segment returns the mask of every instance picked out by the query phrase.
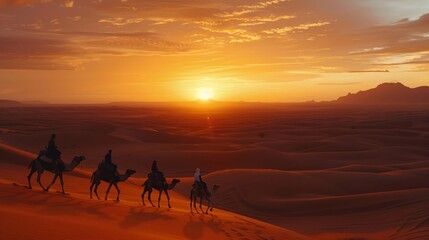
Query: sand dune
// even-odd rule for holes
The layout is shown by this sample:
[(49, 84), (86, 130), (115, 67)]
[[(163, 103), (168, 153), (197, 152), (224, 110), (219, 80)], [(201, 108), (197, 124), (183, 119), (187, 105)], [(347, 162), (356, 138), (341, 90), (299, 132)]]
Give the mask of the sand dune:
[[(316, 239), (337, 240), (364, 239), (368, 240), (391, 239), (428, 239), (429, 233), (425, 214), (428, 210), (429, 152), (427, 145), (429, 139), (428, 110), (421, 107), (407, 109), (354, 107), (346, 108), (334, 105), (302, 106), (270, 104), (241, 108), (237, 106), (226, 108), (181, 108), (148, 106), (142, 107), (88, 106), (84, 107), (62, 106), (23, 108), (6, 108), (0, 118), (0, 124), (4, 130), (0, 132), (0, 211), (33, 230), (35, 240), (45, 234), (55, 232), (57, 238), (75, 238), (78, 233), (87, 235), (89, 240), (100, 234), (106, 239), (141, 238), (158, 239)], [(88, 158), (73, 173), (65, 175), (65, 189), (70, 195), (61, 196), (55, 192), (61, 187), (56, 183), (50, 193), (43, 193), (36, 184), (34, 192), (25, 188), (28, 163), (45, 144), (52, 133), (59, 135), (57, 141), (66, 162), (76, 155), (84, 155)], [(128, 168), (137, 170), (135, 177), (120, 185), (122, 202), (118, 204), (88, 199), (89, 177), (108, 149), (113, 149), (113, 158), (122, 173)], [(171, 192), (173, 210), (140, 207), (141, 186), (153, 160), (157, 160), (161, 169), (170, 178), (181, 178), (181, 183)], [(218, 208), (212, 216), (189, 215), (189, 193), (192, 183), (192, 176), (196, 167), (201, 168), (205, 179), (211, 188), (215, 183), (221, 186), (215, 198)], [(30, 238), (31, 231), (26, 232), (15, 230), (10, 222), (3, 219), (1, 225), (11, 229), (10, 238)], [(53, 223), (42, 229), (42, 223), (52, 221), (65, 223), (57, 232)], [(46, 172), (41, 181), (46, 185), (52, 178), (52, 174)], [(103, 196), (107, 184), (102, 184), (99, 191)], [(114, 199), (116, 193), (113, 189), (108, 199)], [(167, 206), (164, 198), (161, 206)], [(111, 226), (108, 230), (100, 226)]]
[[(379, 205), (388, 208), (389, 199), (382, 196), (391, 192), (427, 188), (429, 180), (429, 169), (419, 169), (421, 170), (393, 171), (382, 174), (370, 172), (313, 171), (295, 171), (291, 172), (275, 170), (227, 170), (209, 174), (205, 178), (208, 183), (221, 185), (222, 189), (216, 197), (217, 202), (222, 208), (241, 213), (286, 227), (288, 223), (282, 221), (285, 216), (297, 215), (302, 216), (306, 211), (310, 215), (319, 212), (326, 214), (343, 214), (341, 208), (343, 207), (356, 214), (361, 210), (358, 206), (348, 207), (346, 203), (354, 201), (359, 202), (361, 197), (373, 194), (379, 194), (381, 202), (385, 201), (386, 205)], [(178, 187), (178, 191), (186, 196), (187, 190), (183, 185)], [(365, 204), (372, 204), (376, 201), (362, 200), (361, 207), (365, 208)], [(327, 204), (320, 206), (319, 201)], [(343, 200), (339, 203), (339, 199)]]
[[(129, 182), (120, 184), (122, 202), (113, 202), (116, 192), (112, 191), (108, 201), (89, 199), (89, 176), (84, 177), (80, 174), (67, 174), (65, 178), (66, 196), (56, 192), (60, 187), (57, 182), (49, 193), (43, 192), (38, 185), (32, 190), (26, 188), (26, 168), (20, 164), (14, 164), (7, 162), (0, 162), (0, 214), (5, 215), (0, 221), (2, 236), (7, 236), (7, 239), (44, 239), (48, 238), (57, 239), (94, 239), (98, 238), (107, 239), (248, 239), (311, 239), (300, 234), (275, 226), (233, 213), (216, 209), (214, 213), (209, 215), (197, 214), (190, 214), (188, 199), (177, 194), (171, 193), (173, 209), (167, 209), (164, 195), (163, 208), (142, 207), (140, 196), (142, 189), (140, 185), (144, 179), (133, 179)], [(17, 154), (16, 149), (2, 150), (2, 155), (9, 151), (10, 157)], [(45, 184), (52, 178), (52, 174), (45, 173), (42, 180)], [(106, 182), (98, 189), (102, 197), (106, 189)], [(23, 160), (21, 156), (16, 156), (17, 161)], [(155, 193), (152, 200), (157, 198)]]

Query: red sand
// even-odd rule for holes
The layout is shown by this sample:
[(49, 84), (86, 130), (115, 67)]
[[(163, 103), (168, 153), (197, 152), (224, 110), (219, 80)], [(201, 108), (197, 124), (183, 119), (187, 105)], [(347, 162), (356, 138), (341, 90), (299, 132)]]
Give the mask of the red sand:
[[(429, 228), (427, 219), (429, 192), (426, 188), (429, 182), (429, 112), (425, 109), (388, 110), (359, 108), (351, 109), (332, 107), (317, 108), (297, 106), (283, 106), (274, 104), (251, 108), (192, 108), (62, 107), (2, 109), (0, 143), (0, 211), (2, 215), (0, 229), (5, 239), (95, 239), (241, 239), (324, 239), (328, 240), (363, 239), (429, 239)], [(58, 182), (49, 193), (43, 192), (33, 179), (33, 191), (25, 188), (28, 163), (45, 144), (53, 131), (59, 136), (57, 142), (64, 154), (66, 163), (75, 155), (87, 155), (84, 164), (65, 176), (65, 188), (69, 195), (55, 193), (60, 187)], [(129, 167), (139, 172), (126, 183), (120, 183), (121, 203), (113, 202), (116, 191), (112, 188), (108, 202), (89, 199), (89, 176), (109, 148), (113, 148), (113, 157), (122, 172)], [(141, 186), (153, 160), (157, 160), (167, 176), (180, 178), (181, 182), (171, 193), (173, 209), (167, 209), (164, 195), (161, 208), (143, 207), (140, 202)], [(192, 182), (191, 177), (196, 167), (202, 168), (205, 181), (211, 186), (218, 183), (221, 187), (214, 198), (218, 207), (209, 215), (189, 214), (189, 195)], [(50, 181), (52, 174), (44, 173), (43, 180), (45, 185)], [(99, 191), (103, 197), (107, 184), (103, 183)], [(157, 194), (156, 190), (151, 198), (156, 202)]]

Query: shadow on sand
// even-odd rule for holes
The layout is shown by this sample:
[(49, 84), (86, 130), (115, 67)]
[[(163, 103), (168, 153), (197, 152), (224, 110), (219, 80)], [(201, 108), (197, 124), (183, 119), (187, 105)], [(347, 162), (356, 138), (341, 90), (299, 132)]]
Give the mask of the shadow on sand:
[(217, 216), (213, 215), (207, 215), (195, 214), (189, 213), (189, 220), (183, 229), (184, 236), (188, 239), (194, 240), (195, 239), (200, 239), (202, 238), (204, 234), (203, 234), (205, 229), (208, 229), (214, 232), (218, 232), (222, 233), (227, 236), (228, 236), (226, 231), (224, 229), (224, 225), (220, 219)]
[(119, 225), (123, 228), (125, 228), (125, 229), (134, 227), (144, 222), (148, 222), (158, 220), (170, 220), (175, 218), (166, 214), (170, 211), (169, 209), (155, 208), (144, 208), (141, 206), (131, 206), (133, 207), (129, 207), (129, 212), (120, 223)]

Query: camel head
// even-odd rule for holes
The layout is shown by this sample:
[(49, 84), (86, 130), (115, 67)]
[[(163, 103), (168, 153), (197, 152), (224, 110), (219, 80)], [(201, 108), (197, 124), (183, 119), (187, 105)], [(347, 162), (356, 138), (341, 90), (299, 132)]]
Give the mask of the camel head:
[(172, 182), (172, 184), (176, 184), (180, 182), (180, 180), (178, 179), (173, 179)]
[(129, 175), (130, 176), (136, 173), (136, 171), (131, 169), (127, 169), (125, 173), (125, 175)]
[(78, 162), (79, 163), (86, 159), (85, 156), (76, 156), (73, 158), (73, 162)]

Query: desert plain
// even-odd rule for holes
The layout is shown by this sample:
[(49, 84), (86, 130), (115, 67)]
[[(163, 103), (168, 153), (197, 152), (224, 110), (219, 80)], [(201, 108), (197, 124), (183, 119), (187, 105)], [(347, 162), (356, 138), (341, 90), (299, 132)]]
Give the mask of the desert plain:
[[(6, 107), (0, 109), (0, 239), (256, 239), (260, 240), (313, 239), (330, 240), (429, 239), (429, 109), (428, 105), (410, 106), (371, 106), (309, 103), (298, 104), (198, 102), (146, 104), (115, 103), (99, 105), (61, 105)], [(59, 181), (46, 193), (36, 184), (36, 176), (32, 178), (33, 189), (27, 189), (28, 165), (46, 145), (52, 132), (57, 134), (57, 143), (65, 162), (70, 162), (74, 155), (84, 155), (87, 159), (73, 171), (64, 176), (66, 195), (61, 194)], [(109, 149), (113, 149), (113, 161), (122, 173), (129, 168), (138, 171), (127, 182), (119, 183), (121, 202), (114, 201), (117, 192), (112, 188), (107, 201), (89, 198), (90, 176)], [(172, 209), (167, 207), (165, 195), (161, 198), (161, 207), (143, 206), (141, 201), (142, 185), (155, 159), (169, 181), (174, 178), (182, 180), (170, 193)], [(201, 169), (203, 178), (211, 188), (215, 184), (221, 186), (213, 197), (216, 205), (210, 214), (190, 213), (189, 196), (196, 167)], [(44, 172), (41, 183), (46, 186), (54, 175)], [(103, 197), (108, 184), (102, 183), (98, 190)], [(155, 190), (151, 197), (155, 204), (159, 193)]]

